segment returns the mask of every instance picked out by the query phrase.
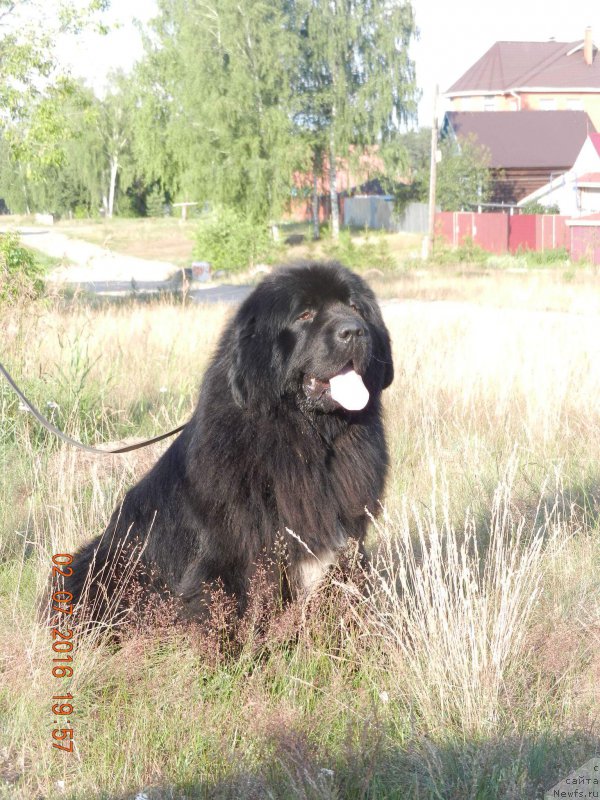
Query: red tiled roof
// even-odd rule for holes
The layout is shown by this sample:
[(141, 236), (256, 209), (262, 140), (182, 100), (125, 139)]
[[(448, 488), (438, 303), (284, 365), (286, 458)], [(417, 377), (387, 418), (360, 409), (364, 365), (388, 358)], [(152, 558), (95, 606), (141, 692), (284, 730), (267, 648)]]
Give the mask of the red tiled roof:
[(600, 184), (600, 172), (590, 172), (577, 177), (577, 183), (589, 183)]
[(586, 139), (589, 130), (594, 130), (587, 113), (580, 111), (519, 111), (504, 113), (492, 112), (446, 112), (446, 124), (458, 138), (473, 135), (490, 151), (491, 168), (547, 168), (554, 171), (566, 171), (572, 167)]
[(596, 47), (593, 48), (593, 64), (589, 65), (585, 64), (581, 42), (519, 42), (501, 41), (495, 43), (466, 73), (447, 90), (446, 94), (490, 92), (506, 92), (516, 89), (531, 88), (596, 89), (600, 92), (600, 56)]

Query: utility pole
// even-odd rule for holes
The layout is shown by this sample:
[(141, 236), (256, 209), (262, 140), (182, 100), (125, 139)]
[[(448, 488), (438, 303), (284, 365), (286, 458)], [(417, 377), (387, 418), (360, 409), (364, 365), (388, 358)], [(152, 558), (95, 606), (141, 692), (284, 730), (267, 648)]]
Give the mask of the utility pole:
[(427, 244), (425, 254), (427, 259), (433, 255), (435, 230), (436, 196), (437, 172), (438, 129), (438, 98), (439, 88), (436, 83), (434, 94), (434, 103), (431, 140), (430, 167), (429, 199), (428, 224), (428, 233)]

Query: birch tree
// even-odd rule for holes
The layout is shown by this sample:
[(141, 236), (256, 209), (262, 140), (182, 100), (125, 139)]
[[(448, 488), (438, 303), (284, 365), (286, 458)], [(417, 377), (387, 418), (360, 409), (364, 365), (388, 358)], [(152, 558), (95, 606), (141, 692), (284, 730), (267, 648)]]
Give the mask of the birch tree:
[(65, 142), (68, 125), (64, 112), (64, 107), (73, 90), (73, 82), (61, 74), (58, 67), (56, 50), (58, 35), (62, 33), (78, 33), (90, 26), (101, 32), (106, 31), (99, 16), (109, 5), (107, 0), (88, 0), (75, 5), (65, 0), (0, 0), (0, 134), (2, 141), (1, 175), (13, 174), (19, 185), (15, 196), (20, 196), (25, 210), (30, 211), (30, 184), (40, 183), (47, 172), (61, 164), (65, 158)]
[(117, 83), (114, 91), (108, 94), (104, 100), (99, 102), (98, 117), (98, 127), (102, 142), (106, 163), (106, 189), (103, 195), (102, 202), (107, 218), (112, 218), (114, 213), (117, 184), (119, 172), (131, 159), (131, 149), (133, 126), (133, 118), (132, 97), (128, 91), (125, 81), (121, 78)]
[(339, 213), (337, 183), (337, 165), (339, 157), (350, 158), (351, 149), (377, 145), (383, 146), (397, 135), (402, 126), (415, 118), (417, 97), (414, 64), (409, 55), (409, 45), (416, 32), (413, 11), (410, 0), (291, 0), (285, 5), (290, 25), (296, 32), (300, 46), (300, 58), (295, 78), (295, 98), (294, 118), (299, 129), (309, 137), (315, 156), (315, 166), (321, 161), (328, 164), (332, 233), (336, 239), (339, 234)]
[(170, 192), (181, 199), (211, 202), (233, 207), (250, 217), (265, 220), (279, 215), (290, 197), (292, 171), (303, 143), (294, 133), (290, 110), (291, 82), (296, 44), (293, 32), (286, 29), (282, 4), (253, 0), (159, 0), (159, 13), (146, 38), (146, 60), (140, 68), (140, 85), (145, 84), (145, 90), (140, 97), (136, 149), (139, 162), (143, 153), (151, 170), (148, 179), (171, 181)]

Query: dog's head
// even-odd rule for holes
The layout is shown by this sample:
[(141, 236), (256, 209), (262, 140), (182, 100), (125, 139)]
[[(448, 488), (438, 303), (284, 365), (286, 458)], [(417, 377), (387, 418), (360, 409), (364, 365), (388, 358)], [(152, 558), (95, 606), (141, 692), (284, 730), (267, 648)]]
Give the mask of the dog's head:
[(264, 408), (276, 406), (286, 396), (294, 399), (300, 407), (327, 413), (355, 413), (364, 409), (394, 379), (390, 339), (373, 292), (360, 277), (336, 263), (311, 263), (276, 270), (261, 283), (243, 303), (233, 320), (229, 384), (236, 403), (242, 407)]

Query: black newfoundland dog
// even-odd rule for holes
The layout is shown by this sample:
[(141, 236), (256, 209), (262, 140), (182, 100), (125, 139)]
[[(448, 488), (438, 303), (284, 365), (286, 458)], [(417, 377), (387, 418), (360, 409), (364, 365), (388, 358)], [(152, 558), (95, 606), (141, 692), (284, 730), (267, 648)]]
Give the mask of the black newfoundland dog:
[(190, 422), (146, 476), (126, 494), (121, 506), (116, 509), (104, 534), (84, 546), (74, 557), (72, 577), (65, 580), (65, 587), (92, 619), (118, 616), (129, 608), (127, 580), (144, 600), (155, 592), (173, 597), (183, 618), (200, 618), (216, 583), (235, 598), (241, 614), (245, 607), (249, 585), (260, 559), (271, 556), (283, 540), (286, 552), (273, 579), (286, 600), (300, 595), (315, 584), (352, 538), (362, 547), (368, 520), (366, 510), (376, 515), (384, 484), (387, 456), (381, 412), (381, 393), (394, 379), (390, 340), (374, 295), (362, 279), (336, 263), (311, 263), (277, 269), (251, 293), (226, 327), (202, 384), (198, 405)]

